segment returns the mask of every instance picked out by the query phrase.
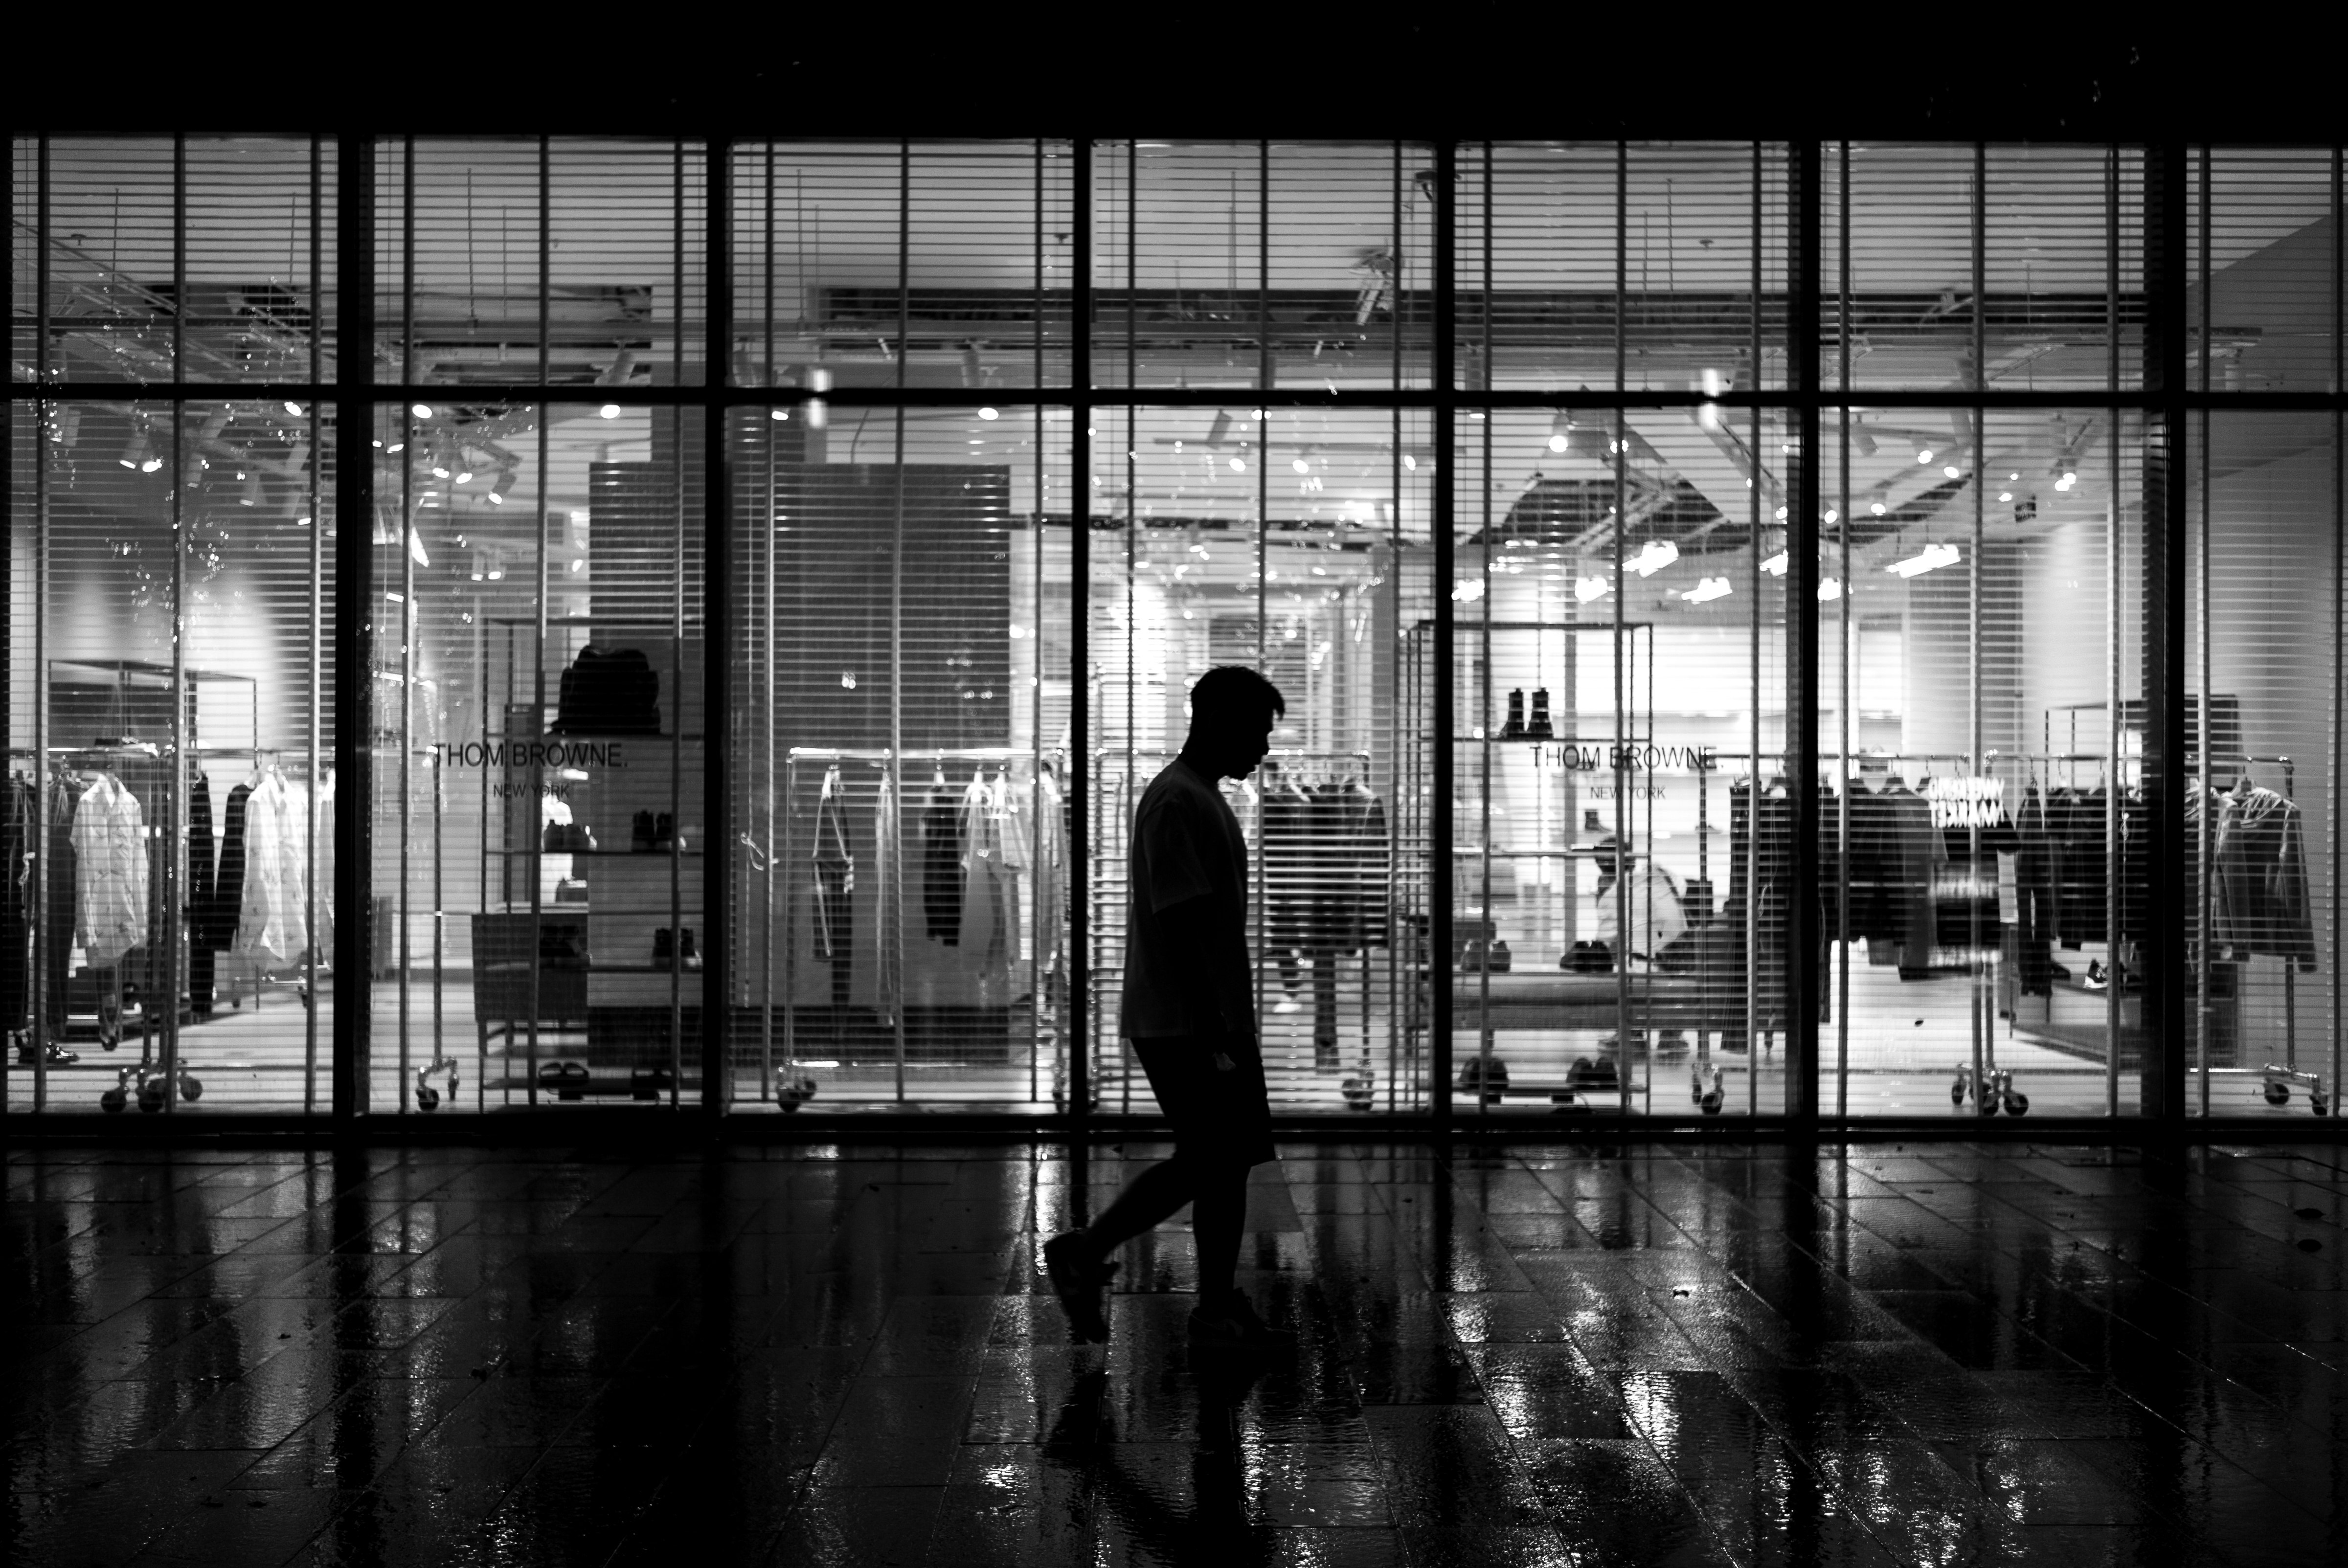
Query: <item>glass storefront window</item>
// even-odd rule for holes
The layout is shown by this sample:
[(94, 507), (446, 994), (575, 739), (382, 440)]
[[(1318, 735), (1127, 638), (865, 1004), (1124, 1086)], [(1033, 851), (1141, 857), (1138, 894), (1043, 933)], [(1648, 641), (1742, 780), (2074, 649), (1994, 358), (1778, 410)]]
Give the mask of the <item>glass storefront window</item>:
[[(2337, 1107), (2343, 355), (2337, 150), (1932, 144), (676, 139), (153, 137), (13, 141), (5, 734), (11, 776), (0, 936), (7, 1110), (415, 1115), (561, 1108), (1148, 1116), (1148, 1085), (1117, 1032), (1130, 811), (1183, 742), (1189, 684), (1215, 663), (1260, 667), (1288, 702), (1266, 766), (1226, 791), (1248, 839), (1262, 1038), (1281, 1115), (1406, 1119), (2296, 1115)], [(337, 731), (337, 672), (366, 720)]]

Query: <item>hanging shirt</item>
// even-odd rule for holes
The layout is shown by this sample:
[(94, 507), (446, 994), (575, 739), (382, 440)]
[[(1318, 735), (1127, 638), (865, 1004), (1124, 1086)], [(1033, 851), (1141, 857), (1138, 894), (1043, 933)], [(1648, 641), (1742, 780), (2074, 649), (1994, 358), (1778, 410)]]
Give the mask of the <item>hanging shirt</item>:
[(137, 798), (112, 774), (106, 774), (82, 795), (76, 811), (72, 833), (77, 859), (77, 933), (91, 968), (108, 968), (146, 939), (149, 879), (143, 818)]
[(289, 964), (307, 949), (306, 907), (307, 869), (306, 816), (280, 776), (272, 773), (256, 784), (245, 804), (245, 872), (233, 951), (266, 963)]
[(852, 897), (855, 886), (854, 861), (848, 838), (843, 799), (845, 790), (836, 767), (824, 776), (816, 814), (813, 856), (816, 872), (817, 957), (836, 963), (850, 958), (853, 936)]

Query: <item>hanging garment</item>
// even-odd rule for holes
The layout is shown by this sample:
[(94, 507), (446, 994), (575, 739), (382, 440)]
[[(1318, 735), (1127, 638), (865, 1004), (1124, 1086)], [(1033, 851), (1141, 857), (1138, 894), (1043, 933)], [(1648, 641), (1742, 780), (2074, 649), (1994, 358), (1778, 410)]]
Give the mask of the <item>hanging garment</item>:
[(1064, 804), (1056, 779), (1047, 771), (1037, 778), (1032, 854), (1036, 927), (1040, 948), (1037, 957), (1040, 967), (1047, 973), (1057, 971), (1064, 956), (1064, 933), (1062, 927), (1067, 906), (1066, 878), (1068, 872)]
[(958, 945), (977, 958), (982, 980), (1008, 980), (1018, 956), (1016, 874), (1011, 864), (1014, 856), (1024, 858), (1024, 850), (1012, 847), (1018, 832), (1004, 781), (999, 775), (991, 783), (976, 775), (965, 790), (958, 817), (963, 896), (957, 936)]
[(189, 797), (187, 912), (191, 938), (189, 946), (191, 1010), (198, 1018), (210, 1017), (213, 1007), (215, 982), (215, 952), (202, 938), (199, 923), (206, 917), (215, 893), (217, 845), (214, 835), (209, 779), (198, 772), (191, 781)]
[(1297, 954), (1313, 945), (1313, 808), (1311, 799), (1294, 777), (1283, 773), (1265, 779), (1256, 811), (1261, 831), (1268, 946), (1276, 958), (1283, 988), (1293, 989), (1300, 979)]
[(44, 1007), (48, 1029), (55, 1034), (67, 1027), (67, 981), (71, 968), (77, 899), (78, 867), (73, 835), (82, 788), (78, 780), (61, 774), (53, 778), (48, 792), (46, 914), (44, 927)]
[(903, 1001), (903, 889), (900, 868), (903, 849), (901, 816), (898, 809), (899, 795), (891, 774), (885, 770), (880, 774), (875, 812), (874, 875), (877, 911), (870, 941), (878, 999), (884, 1021), (893, 1019), (896, 1008)]
[(2014, 924), (2021, 994), (2037, 996), (2051, 996), (2053, 974), (2051, 951), (2056, 897), (2053, 874), (2054, 856), (2051, 821), (2046, 804), (2034, 783), (2026, 789), (2016, 827), (2019, 844), (2012, 868), (2013, 896), (2010, 914), (2002, 897), (2001, 912)]
[(72, 833), (77, 859), (77, 932), (90, 968), (108, 968), (146, 940), (148, 923), (148, 858), (143, 815), (136, 797), (109, 772), (84, 793), (76, 811)]
[(36, 799), (32, 784), (21, 779), (10, 779), (0, 810), (0, 1030), (14, 1032), (29, 1026), (32, 919), (37, 890), (35, 879), (38, 837), (35, 816)]
[(956, 798), (941, 778), (926, 796), (921, 819), (922, 867), (924, 927), (927, 937), (950, 947), (959, 943), (963, 890), (963, 877)]
[(2242, 954), (2272, 955), (2294, 961), (2302, 972), (2317, 967), (2303, 839), (2302, 813), (2296, 804), (2273, 790), (2259, 787), (2222, 801), (2213, 852), (2218, 938)]
[(554, 733), (659, 733), (660, 682), (646, 655), (637, 649), (610, 649), (584, 646), (560, 678), (557, 716), (548, 728)]
[(1391, 854), (1384, 803), (1364, 782), (1352, 780), (1345, 788), (1345, 819), (1353, 894), (1347, 945), (1357, 948), (1389, 945), (1388, 875)]
[(237, 785), (229, 794), (223, 815), (223, 830), (213, 892), (207, 917), (201, 920), (201, 938), (206, 946), (219, 952), (233, 947), (243, 897), (247, 859), (247, 829), (252, 784), (248, 783)]
[(244, 875), (232, 951), (265, 964), (291, 964), (307, 949), (306, 910), (306, 818), (298, 812), (293, 794), (273, 772), (261, 779), (246, 800)]
[(1930, 805), (1922, 797), (1901, 786), (1886, 792), (1899, 856), (1896, 889), (1901, 909), (1901, 937), (1897, 948), (1897, 964), (1905, 971), (1929, 968), (1936, 933), (1933, 892), (1939, 868), (1945, 859), (1945, 840), (1931, 825)]
[(846, 825), (843, 784), (837, 767), (828, 770), (821, 785), (816, 814), (813, 855), (816, 876), (816, 956), (835, 964), (844, 980), (845, 968), (851, 958), (854, 927), (852, 900), (855, 866)]
[(321, 961), (330, 962), (334, 948), (335, 906), (335, 787), (331, 774), (313, 783), (317, 803), (317, 822), (314, 845), (315, 927), (311, 933), (311, 944)]
[(2106, 833), (2107, 792), (2100, 787), (2088, 791), (2067, 789), (2055, 793), (2049, 804), (2049, 833), (2053, 844), (2054, 918), (2055, 938), (2065, 948), (2076, 950), (2083, 943), (2106, 940), (2107, 863)]

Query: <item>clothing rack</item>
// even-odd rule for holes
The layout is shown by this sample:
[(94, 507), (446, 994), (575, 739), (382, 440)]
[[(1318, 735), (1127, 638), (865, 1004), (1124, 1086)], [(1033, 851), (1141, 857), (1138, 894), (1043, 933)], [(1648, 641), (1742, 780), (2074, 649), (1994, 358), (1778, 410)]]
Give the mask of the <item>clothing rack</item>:
[[(800, 769), (807, 764), (822, 764), (827, 775), (843, 763), (863, 763), (879, 772), (893, 806), (886, 830), (893, 836), (887, 847), (893, 886), (882, 907), (896, 909), (901, 924), (906, 878), (901, 820), (907, 804), (905, 765), (961, 764), (994, 764), (1002, 770), (1019, 763), (1056, 766), (1066, 757), (1063, 749), (1001, 745), (930, 748), (796, 746), (785, 750), (783, 789), (786, 801), (796, 803)], [(761, 1096), (797, 1105), (788, 1095), (812, 1092), (812, 1081), (801, 1078), (798, 1065), (798, 942), (791, 938), (790, 895), (796, 865), (793, 808), (780, 812), (779, 843), (747, 846), (763, 858), (784, 907), (781, 1028), (782, 1072), (793, 1081), (788, 1092), (777, 1083), (774, 987), (769, 979), (761, 999)], [(1027, 997), (1035, 1025), (1029, 1032), (1030, 1099), (1038, 1090), (1041, 1021), (1045, 1011), (1044, 932), (1039, 928), (1043, 899), (1030, 888)], [(884, 960), (879, 983), (892, 1037), (895, 1100), (904, 1102), (908, 1057), (907, 1014), (902, 997), (886, 994), (892, 971), (901, 979), (902, 952), (894, 967)], [(1040, 778), (1029, 780), (1029, 815), (1032, 823), (1041, 797)], [(882, 930), (883, 944), (900, 943), (902, 933)], [(844, 1025), (835, 1003), (832, 1020), (836, 1040)], [(767, 939), (771, 947), (776, 935), (770, 920)]]

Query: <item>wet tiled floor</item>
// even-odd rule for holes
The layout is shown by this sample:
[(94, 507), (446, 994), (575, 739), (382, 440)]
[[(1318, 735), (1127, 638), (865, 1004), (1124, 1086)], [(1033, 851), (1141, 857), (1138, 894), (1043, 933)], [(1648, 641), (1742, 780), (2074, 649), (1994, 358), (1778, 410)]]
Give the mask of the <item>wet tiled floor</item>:
[(1177, 1225), (1128, 1249), (1107, 1349), (1072, 1348), (1036, 1268), (1038, 1245), (1155, 1149), (1097, 1149), (1082, 1169), (1049, 1146), (813, 1146), (644, 1162), (444, 1151), (15, 1154), (7, 1164), (9, 1560), (27, 1563), (2341, 1563), (2348, 1552), (2348, 1152), (2336, 1145), (2153, 1153), (2013, 1144), (1594, 1148), (1527, 1143), (1507, 1150), (1301, 1146), (1257, 1173), (1241, 1281), (1292, 1338), (1266, 1358), (1193, 1357), (1183, 1345), (1190, 1243)]

